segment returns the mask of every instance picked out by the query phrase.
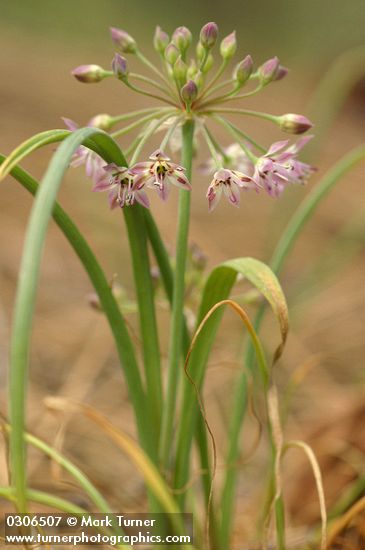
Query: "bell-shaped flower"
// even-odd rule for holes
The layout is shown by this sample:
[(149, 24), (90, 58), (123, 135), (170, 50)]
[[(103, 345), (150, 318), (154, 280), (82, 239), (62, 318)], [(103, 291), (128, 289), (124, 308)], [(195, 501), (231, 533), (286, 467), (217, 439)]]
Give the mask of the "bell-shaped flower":
[(240, 190), (253, 188), (252, 179), (244, 174), (238, 171), (221, 168), (215, 172), (213, 179), (209, 187), (206, 195), (208, 200), (209, 211), (212, 211), (217, 205), (220, 200), (223, 192), (230, 204), (238, 207), (240, 203)]
[(185, 173), (185, 168), (172, 162), (170, 158), (162, 151), (159, 149), (150, 155), (148, 162), (140, 162), (131, 167), (130, 171), (134, 176), (136, 185), (144, 185), (149, 188), (155, 188), (162, 199), (166, 201), (169, 191), (170, 183), (186, 190), (190, 190), (191, 186)]
[(138, 202), (148, 209), (149, 205), (149, 200), (144, 190), (144, 183), (136, 183), (133, 175), (127, 167), (120, 167), (113, 163), (104, 166), (104, 173), (106, 172), (108, 176), (107, 179), (103, 178), (93, 186), (93, 192), (109, 191), (109, 204), (112, 209), (118, 206), (122, 208), (126, 206), (130, 206)]
[(256, 164), (252, 180), (257, 186), (265, 189), (271, 196), (275, 197), (279, 196), (288, 184), (304, 184), (308, 178), (315, 169), (311, 166), (298, 160), (296, 157), (299, 152), (313, 136), (306, 136), (297, 141), (294, 145), (287, 147), (288, 140), (273, 143), (265, 155), (259, 158)]

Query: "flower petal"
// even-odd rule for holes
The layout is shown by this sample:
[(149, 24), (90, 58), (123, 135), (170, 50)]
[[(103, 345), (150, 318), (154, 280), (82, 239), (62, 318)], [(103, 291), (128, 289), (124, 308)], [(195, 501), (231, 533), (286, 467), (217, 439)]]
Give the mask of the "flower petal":
[(66, 126), (70, 131), (74, 131), (78, 129), (79, 127), (79, 126), (76, 122), (71, 119), (65, 117), (61, 117), (61, 118)]
[(289, 140), (284, 140), (282, 141), (274, 142), (270, 147), (266, 154), (264, 156), (266, 157), (271, 156), (278, 152), (278, 151), (282, 149), (287, 145)]
[(100, 179), (100, 180), (96, 182), (92, 188), (92, 191), (95, 192), (100, 192), (105, 191), (109, 189), (110, 191), (111, 187), (111, 183), (110, 183), (109, 179)]
[(150, 206), (149, 198), (144, 190), (140, 190), (136, 192), (135, 193), (135, 197), (136, 201), (146, 208), (149, 208)]
[(212, 212), (216, 207), (221, 199), (222, 191), (221, 187), (215, 187), (215, 188), (211, 185), (210, 185), (207, 192), (207, 195), (209, 211)]

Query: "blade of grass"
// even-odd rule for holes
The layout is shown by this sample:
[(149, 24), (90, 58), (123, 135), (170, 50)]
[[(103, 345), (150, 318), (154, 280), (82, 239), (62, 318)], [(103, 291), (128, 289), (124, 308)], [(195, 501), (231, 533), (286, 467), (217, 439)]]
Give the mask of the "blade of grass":
[[(142, 441), (146, 440), (146, 436), (143, 435), (146, 430), (145, 425), (145, 415), (143, 411), (145, 400), (145, 396), (134, 350), (124, 321), (115, 298), (111, 290), (110, 285), (104, 273), (87, 242), (71, 219), (59, 205), (55, 203), (52, 215), (54, 220), (62, 231), (82, 263), (90, 279), (99, 298), (101, 306), (109, 323), (115, 342), (121, 365), (124, 371), (129, 392), (136, 416), (138, 430)], [(11, 174), (25, 189), (35, 196), (39, 188), (39, 183), (20, 167), (13, 167)], [(0, 164), (6, 158), (0, 155)]]
[(43, 132), (35, 135), (22, 143), (7, 156), (0, 169), (0, 181), (6, 177), (17, 164), (27, 156), (39, 148), (51, 143), (63, 140), (69, 136), (71, 132), (68, 130), (58, 130), (57, 129)]
[[(36, 448), (56, 462), (73, 477), (89, 497), (90, 499), (101, 512), (112, 513), (112, 511), (107, 502), (101, 494), (80, 469), (55, 449), (50, 446), (45, 442), (31, 434), (25, 432), (25, 440), (31, 445)], [(3, 429), (8, 435), (11, 431), (9, 425), (4, 424)]]
[(20, 272), (15, 306), (11, 344), (10, 359), (9, 392), (10, 392), (9, 413), (12, 429), (10, 440), (10, 465), (12, 482), (16, 488), (19, 511), (23, 513), (26, 509), (26, 455), (23, 437), (25, 426), (25, 409), (27, 378), (27, 370), (33, 312), (35, 304), (38, 279), (44, 242), (48, 225), (53, 209), (58, 190), (61, 184), (65, 172), (76, 149), (88, 139), (96, 148), (103, 147), (117, 156), (119, 149), (115, 142), (106, 133), (94, 128), (85, 128), (76, 131), (67, 137), (53, 157), (40, 187), (33, 207), (28, 226)]
[[(154, 463), (138, 444), (127, 434), (122, 430), (117, 428), (100, 413), (95, 409), (87, 405), (75, 403), (63, 398), (56, 397), (47, 399), (46, 404), (50, 409), (64, 411), (76, 409), (81, 412), (90, 420), (100, 428), (130, 459), (142, 476), (145, 482), (166, 513), (171, 514), (171, 521), (177, 528), (181, 530), (181, 519), (179, 514), (180, 510), (177, 504), (173, 498), (170, 490)], [(184, 544), (181, 548), (188, 548)]]
[(310, 446), (304, 442), (299, 440), (293, 440), (286, 443), (283, 448), (282, 457), (290, 448), (296, 448), (304, 452), (311, 466), (315, 480), (317, 491), (320, 509), (322, 527), (321, 530), (321, 550), (325, 550), (327, 546), (327, 515), (323, 483), (321, 471), (318, 462), (314, 453)]
[[(230, 306), (233, 310), (239, 316), (248, 332), (254, 347), (260, 372), (263, 380), (264, 386), (267, 387), (269, 376), (268, 368), (264, 352), (260, 341), (247, 314), (243, 308), (233, 300), (228, 299), (217, 302), (214, 306), (213, 305), (204, 317), (195, 332), (186, 358), (184, 370), (188, 379), (195, 391), (202, 418), (212, 441), (213, 457), (213, 463), (212, 474), (209, 478), (209, 490), (207, 504), (207, 514), (206, 537), (209, 542), (211, 508), (213, 491), (213, 485), (216, 472), (216, 445), (213, 433), (208, 422), (199, 388), (194, 379), (188, 370), (189, 360), (197, 341), (201, 334), (205, 326), (215, 311), (224, 306)], [(215, 538), (217, 535), (213, 527), (212, 531)], [(210, 542), (217, 542), (216, 539)], [(207, 463), (209, 459), (205, 459)]]
[(365, 47), (362, 45), (351, 49), (343, 53), (338, 57), (334, 61), (328, 70), (321, 79), (311, 99), (307, 111), (311, 120), (315, 122), (316, 139), (307, 145), (305, 154), (307, 158), (311, 158), (319, 153), (322, 146), (336, 117), (340, 111), (349, 95), (355, 86), (364, 76)]
[[(218, 302), (228, 297), (236, 279), (239, 273), (247, 278), (265, 297), (269, 302), (279, 320), (281, 335), (281, 343), (276, 351), (275, 355), (279, 356), (285, 343), (288, 327), (288, 317), (286, 303), (280, 285), (272, 271), (266, 265), (259, 261), (251, 258), (239, 258), (222, 264), (212, 271), (205, 285), (198, 317), (198, 325), (209, 310)], [(185, 383), (182, 407), (183, 415), (180, 423), (178, 436), (177, 461), (175, 479), (175, 487), (179, 488), (185, 485), (188, 477), (189, 469), (189, 457), (197, 410), (191, 386)], [(198, 388), (201, 385), (210, 351), (214, 342), (220, 321), (222, 316), (222, 312), (216, 312), (212, 318), (206, 323), (202, 336), (196, 344), (190, 359), (190, 365), (191, 373)], [(180, 501), (183, 502), (183, 495), (180, 495)]]
[[(89, 511), (74, 504), (69, 501), (42, 491), (28, 489), (26, 495), (28, 501), (44, 505), (46, 506), (68, 514), (74, 514), (88, 517), (93, 515)], [(12, 487), (0, 487), (0, 497), (12, 502), (16, 503), (16, 489)], [(110, 537), (112, 534), (109, 530), (103, 527), (95, 527), (99, 532), (105, 534)], [(131, 550), (131, 547), (125, 543), (123, 544), (116, 544), (115, 547), (121, 550), (127, 549)]]

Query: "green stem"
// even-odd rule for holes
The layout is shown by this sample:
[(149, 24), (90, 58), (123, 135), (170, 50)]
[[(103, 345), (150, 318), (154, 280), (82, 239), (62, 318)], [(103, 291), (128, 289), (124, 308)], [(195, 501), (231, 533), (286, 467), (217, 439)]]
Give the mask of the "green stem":
[(148, 60), (138, 49), (136, 53), (136, 54), (139, 60), (153, 71), (166, 85), (172, 93), (174, 96), (174, 90), (171, 85), (169, 81), (153, 63)]
[(217, 169), (219, 169), (223, 167), (223, 159), (221, 159), (220, 160), (218, 151), (217, 151), (213, 140), (208, 129), (207, 129), (205, 125), (202, 128), (203, 134), (213, 159), (216, 165)]
[(204, 98), (224, 72), (226, 68), (228, 63), (228, 59), (223, 59), (223, 60), (215, 75), (202, 92), (201, 96), (197, 98), (199, 102)]
[(227, 123), (236, 133), (236, 136), (239, 136), (246, 140), (246, 141), (250, 143), (260, 151), (263, 153), (266, 153), (267, 149), (258, 143), (247, 134), (245, 133), (239, 128), (229, 121), (226, 120), (218, 115), (212, 115), (212, 118), (225, 127), (226, 127)]
[(145, 224), (141, 205), (136, 205), (131, 208), (124, 208), (124, 216), (127, 228), (132, 258), (132, 264), (138, 304), (140, 324), (143, 347), (144, 364), (147, 390), (147, 408), (149, 416), (148, 423), (150, 427), (155, 452), (152, 459), (156, 459), (162, 407), (162, 390), (160, 354), (157, 325), (155, 312), (154, 295), (152, 284), (151, 273), (147, 244)]
[(234, 125), (227, 121), (222, 117), (219, 117), (218, 121), (222, 124), (235, 139), (238, 139), (238, 144), (241, 148), (247, 157), (254, 163), (256, 163), (257, 159), (257, 157), (251, 152), (249, 148), (244, 145), (241, 140), (241, 136), (240, 134), (236, 129)]
[(129, 75), (128, 76), (149, 84), (157, 89), (162, 92), (166, 94), (170, 97), (176, 101), (178, 99), (175, 94), (174, 96), (171, 92), (169, 88), (166, 88), (166, 85), (164, 86), (158, 83), (154, 80), (148, 77), (134, 73), (129, 73)]
[(123, 80), (124, 83), (131, 89), (136, 92), (151, 98), (156, 99), (163, 102), (173, 106), (177, 108), (179, 107), (178, 103), (177, 103), (166, 98), (147, 91), (137, 86), (136, 86), (127, 80)]
[[(185, 277), (188, 241), (191, 193), (180, 189), (179, 196), (179, 205), (177, 225), (176, 258), (173, 288), (172, 311), (169, 348), (169, 355), (168, 380), (165, 407), (163, 413), (160, 449), (162, 464), (166, 468), (169, 461), (175, 414), (175, 404), (179, 379), (179, 369), (184, 327), (184, 309)], [(186, 169), (187, 177), (191, 180), (193, 148), (194, 124), (193, 120), (187, 120), (182, 128), (182, 136), (183, 142), (181, 163)]]
[(255, 95), (262, 90), (263, 86), (259, 84), (259, 86), (249, 92), (242, 94), (237, 95), (241, 87), (225, 94), (224, 95), (213, 98), (209, 101), (201, 104), (198, 108), (203, 109), (210, 108), (210, 106), (214, 106), (216, 104), (234, 100), (243, 99)]
[(237, 108), (209, 108), (209, 109), (201, 111), (201, 114), (210, 114), (214, 113), (229, 114), (238, 114), (247, 116), (251, 116), (277, 123), (279, 116), (273, 115), (267, 113), (250, 110)]
[[(149, 240), (161, 274), (162, 281), (168, 301), (172, 304), (173, 296), (173, 286), (174, 282), (173, 277), (173, 272), (169, 256), (156, 224), (149, 210), (145, 209), (143, 211), (146, 227)], [(182, 350), (182, 356), (185, 358), (189, 348), (190, 341), (190, 337), (186, 322), (184, 319), (184, 328)]]
[(112, 133), (111, 136), (114, 138), (116, 138), (126, 134), (144, 123), (154, 119), (154, 118), (164, 114), (166, 110), (155, 110), (154, 112), (149, 114), (126, 126)]
[(151, 107), (142, 109), (139, 110), (133, 111), (112, 117), (112, 124), (114, 125), (125, 120), (139, 116), (154, 112), (159, 111), (163, 109), (168, 109), (171, 107)]
[(158, 129), (162, 124), (164, 122), (169, 119), (174, 111), (163, 116), (158, 120), (154, 123), (151, 123), (140, 138), (132, 156), (130, 163), (132, 166), (136, 162), (145, 144), (148, 140)]

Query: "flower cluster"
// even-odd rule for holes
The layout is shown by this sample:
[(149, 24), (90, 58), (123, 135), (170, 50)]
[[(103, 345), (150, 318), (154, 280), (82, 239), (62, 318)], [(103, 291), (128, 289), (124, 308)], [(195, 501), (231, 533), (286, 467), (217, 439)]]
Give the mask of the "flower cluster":
[[(193, 55), (188, 56), (194, 42), (190, 29), (179, 26), (170, 36), (157, 26), (153, 41), (154, 48), (160, 57), (162, 68), (160, 69), (144, 56), (134, 38), (125, 31), (115, 27), (111, 28), (111, 38), (117, 49), (109, 71), (95, 64), (79, 66), (71, 72), (80, 81), (86, 83), (99, 82), (109, 77), (116, 78), (130, 89), (164, 105), (115, 116), (101, 115), (93, 118), (88, 124), (110, 131), (117, 124), (137, 119), (110, 134), (115, 138), (141, 128), (126, 153), (130, 166), (105, 165), (97, 154), (81, 146), (72, 161), (73, 167), (85, 163), (87, 174), (94, 180), (94, 191), (109, 189), (110, 206), (129, 206), (137, 202), (148, 208), (147, 189), (155, 189), (162, 200), (167, 199), (170, 183), (190, 192), (191, 188), (185, 169), (172, 161), (164, 152), (169, 147), (175, 150), (182, 127), (190, 120), (194, 125), (196, 139), (204, 139), (212, 157), (204, 166), (204, 171), (214, 173), (206, 194), (210, 210), (214, 209), (223, 194), (233, 206), (239, 206), (241, 190), (263, 190), (273, 197), (278, 197), (287, 185), (304, 183), (314, 168), (298, 160), (297, 155), (311, 136), (305, 137), (290, 145), (287, 140), (276, 142), (267, 148), (257, 143), (229, 118), (233, 116), (256, 117), (276, 124), (281, 131), (293, 134), (302, 134), (313, 126), (304, 115), (292, 114), (277, 115), (240, 108), (237, 103), (227, 108), (224, 104), (241, 101), (260, 92), (269, 85), (283, 79), (289, 73), (276, 56), (256, 67), (249, 53), (235, 64), (228, 79), (222, 79), (237, 51), (237, 43), (235, 31), (228, 35), (219, 44), (220, 63), (214, 73), (215, 61), (212, 52), (218, 41), (218, 26), (212, 21), (202, 27)], [(163, 129), (165, 134), (157, 151), (151, 154), (147, 162), (139, 159), (146, 142), (154, 135)], [(221, 147), (209, 126), (210, 121), (220, 124), (235, 141), (228, 147)], [(135, 56), (144, 64), (153, 76), (130, 72), (126, 55)], [(68, 129), (73, 130), (78, 126), (68, 119), (64, 119)]]

